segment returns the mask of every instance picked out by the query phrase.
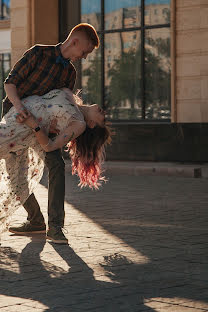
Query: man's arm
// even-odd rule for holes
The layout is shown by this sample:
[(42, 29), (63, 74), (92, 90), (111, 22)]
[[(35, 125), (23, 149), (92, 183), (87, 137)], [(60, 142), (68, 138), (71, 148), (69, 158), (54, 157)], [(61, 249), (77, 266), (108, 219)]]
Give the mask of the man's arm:
[(36, 46), (34, 46), (34, 47), (25, 52), (25, 53), (21, 59), (16, 63), (6, 79), (4, 84), (4, 88), (7, 95), (10, 101), (14, 106), (16, 109), (18, 113), (23, 113), (23, 117), (28, 117), (25, 115), (27, 111), (21, 102), (16, 86), (20, 83), (26, 81), (28, 75), (32, 72), (36, 65), (38, 60), (38, 57), (40, 53), (40, 49)]
[(21, 101), (18, 95), (16, 85), (12, 84), (6, 84), (4, 85), (5, 91), (10, 101), (14, 106), (16, 108), (17, 112), (22, 114), (25, 118), (28, 117), (28, 112), (26, 108), (25, 108), (21, 102)]

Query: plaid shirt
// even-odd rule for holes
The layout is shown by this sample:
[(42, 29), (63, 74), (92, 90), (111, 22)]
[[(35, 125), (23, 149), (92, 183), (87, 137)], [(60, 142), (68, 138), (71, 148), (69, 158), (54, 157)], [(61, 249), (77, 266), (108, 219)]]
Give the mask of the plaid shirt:
[[(18, 94), (21, 99), (28, 96), (36, 94), (37, 95), (41, 95), (45, 94), (51, 90), (66, 87), (72, 90), (74, 86), (76, 78), (76, 71), (73, 65), (69, 61), (66, 67), (60, 63), (56, 63), (56, 58), (61, 54), (60, 47), (61, 43), (58, 44), (53, 46), (36, 45), (26, 51), (22, 58), (17, 62), (9, 74), (4, 83), (13, 84), (16, 86)], [(13, 106), (7, 96), (3, 101), (3, 115)]]

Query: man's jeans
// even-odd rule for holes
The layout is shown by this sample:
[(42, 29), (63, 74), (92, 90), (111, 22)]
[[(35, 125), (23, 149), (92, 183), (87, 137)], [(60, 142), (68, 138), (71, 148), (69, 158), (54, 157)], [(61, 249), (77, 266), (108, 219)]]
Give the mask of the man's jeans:
[[(58, 226), (63, 227), (64, 223), (64, 215), (65, 217), (64, 208), (65, 186), (65, 164), (62, 156), (61, 149), (46, 153), (45, 163), (48, 168), (49, 173), (48, 196), (48, 221), (49, 227)], [(40, 210), (40, 207), (34, 195), (32, 193), (23, 206), (28, 213), (28, 219), (32, 225), (41, 225), (45, 224), (43, 216)]]

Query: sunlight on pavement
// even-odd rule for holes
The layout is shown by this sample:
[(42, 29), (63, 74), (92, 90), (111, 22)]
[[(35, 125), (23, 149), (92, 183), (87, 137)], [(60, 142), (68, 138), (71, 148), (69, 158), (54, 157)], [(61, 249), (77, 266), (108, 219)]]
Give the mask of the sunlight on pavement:
[[(197, 310), (202, 311), (202, 310), (206, 312), (207, 310), (207, 303), (200, 301), (195, 301), (194, 303), (192, 299), (183, 298), (181, 297), (165, 298), (159, 297), (161, 298), (149, 298), (146, 300), (144, 300), (145, 305), (155, 311), (166, 312), (166, 311), (183, 312), (196, 312)], [(177, 302), (177, 304), (174, 303)]]
[[(127, 244), (116, 236), (111, 234), (101, 226), (94, 222), (86, 215), (65, 201), (65, 213), (66, 211), (65, 227), (68, 232), (66, 235), (69, 240), (69, 246), (55, 245), (45, 241), (45, 236), (36, 234), (32, 237), (26, 236), (16, 236), (6, 231), (2, 236), (2, 250), (4, 250), (4, 260), (3, 257), (1, 267), (6, 273), (5, 280), (10, 281), (10, 274), (13, 282), (23, 280), (37, 282), (40, 275), (50, 281), (65, 277), (69, 279), (79, 280), (79, 274), (81, 274), (81, 278), (112, 284), (116, 285), (120, 283), (116, 278), (114, 280), (115, 273), (111, 272), (110, 268), (117, 266), (122, 270), (127, 271), (126, 265), (143, 264), (148, 262), (148, 258)], [(34, 311), (45, 311), (46, 306), (40, 302), (30, 299), (7, 295), (1, 296), (0, 310), (5, 311)], [(41, 209), (47, 223), (47, 188), (39, 184), (35, 194), (40, 200)], [(12, 217), (11, 224), (20, 224), (25, 221), (27, 215), (24, 209), (20, 208)]]
[[(143, 264), (148, 262), (148, 258), (127, 244), (116, 236), (107, 231), (101, 226), (94, 222), (85, 214), (74, 208), (74, 206), (65, 201), (65, 210), (66, 214), (65, 221), (65, 228), (68, 232), (66, 235), (69, 240), (69, 244), (76, 254), (87, 266), (93, 270), (93, 275), (96, 280), (111, 281), (106, 275), (102, 265), (108, 259), (125, 259), (125, 262), (139, 264)], [(61, 265), (61, 268), (67, 272), (71, 269), (63, 259), (57, 254), (54, 256), (54, 249), (50, 244), (46, 244), (41, 254), (41, 259), (48, 261), (48, 255), (53, 252), (53, 256), (50, 256), (50, 263), (56, 265)], [(40, 184), (38, 188), (38, 193), (45, 193), (47, 196), (47, 189)]]
[[(3, 312), (23, 312), (34, 311), (39, 312), (46, 311), (46, 310), (48, 307), (42, 303), (39, 302), (31, 299), (25, 299), (17, 297), (7, 296), (0, 295), (0, 311)], [(4, 301), (5, 303), (5, 304), (3, 303)]]
[[(107, 263), (111, 265), (115, 261), (119, 261), (120, 265), (133, 264), (141, 264), (148, 263), (149, 259), (144, 255), (128, 245), (128, 244), (116, 236), (111, 234), (101, 226), (94, 222), (85, 214), (76, 209), (71, 205), (65, 201), (65, 210), (66, 214), (65, 221), (65, 228), (67, 232), (66, 236), (69, 240), (69, 245), (77, 257), (77, 262), (80, 266), (88, 268), (93, 271), (93, 276), (96, 280), (105, 281), (111, 281), (103, 267)], [(65, 273), (69, 273), (74, 271), (73, 265), (70, 265), (70, 261), (66, 262), (54, 248), (52, 244), (46, 242), (40, 252), (40, 259), (48, 272), (52, 278)], [(8, 246), (14, 249), (20, 254), (31, 241), (31, 237), (11, 235), (11, 233), (7, 232), (2, 235), (2, 246)], [(39, 198), (41, 198), (40, 206), (47, 223), (47, 188), (40, 184), (34, 193)], [(19, 224), (25, 221), (27, 215), (23, 207), (14, 213), (10, 224)], [(36, 243), (37, 245), (44, 242), (44, 236), (34, 235), (32, 239), (33, 244), (31, 247)], [(17, 273), (19, 273), (19, 267), (18, 264), (11, 268)], [(53, 270), (50, 269), (54, 266)]]
[[(159, 208), (153, 217), (150, 210), (151, 220), (144, 207), (141, 215), (136, 204), (132, 207), (131, 216), (124, 205), (120, 207), (123, 197), (113, 202), (118, 206), (109, 206), (110, 201), (115, 194), (109, 189), (105, 196), (111, 195), (111, 199), (103, 201), (103, 197), (99, 198), (90, 206), (95, 197), (82, 193), (82, 197), (79, 202), (79, 191), (75, 194), (68, 193), (68, 199), (65, 203), (65, 210), (66, 214), (65, 227), (68, 232), (65, 234), (69, 241), (69, 245), (61, 245), (53, 244), (45, 240), (45, 234), (29, 236), (19, 236), (6, 232), (2, 236), (1, 254), (0, 258), (1, 266), (1, 285), (0, 308), (1, 312), (26, 311), (51, 311), (52, 307), (61, 307), (58, 311), (66, 311), (62, 307), (80, 305), (78, 311), (83, 311), (85, 306), (89, 312), (91, 307), (98, 312), (97, 306), (101, 306), (103, 302), (106, 303), (106, 311), (113, 302), (116, 307), (122, 307), (124, 311), (130, 311), (129, 306), (130, 301), (132, 306), (131, 311), (184, 312), (207, 311), (206, 238), (206, 229), (202, 217), (190, 227), (190, 219), (195, 221), (195, 209), (190, 217), (189, 211), (189, 203), (182, 198), (182, 204), (188, 206), (184, 208), (189, 218), (182, 218), (182, 222), (176, 225), (168, 221), (173, 219), (160, 217), (164, 211)], [(47, 216), (48, 191), (46, 187), (39, 185), (35, 193), (39, 202), (47, 224)], [(16, 225), (26, 221), (27, 214), (23, 207), (12, 215), (11, 225)], [(203, 216), (203, 211), (207, 212), (207, 196), (203, 198), (205, 204), (200, 211)], [(174, 208), (173, 212), (177, 214), (180, 210), (181, 206)], [(112, 213), (111, 208), (116, 208), (116, 214)], [(67, 191), (71, 192), (70, 182)], [(133, 197), (136, 203), (137, 197)]]

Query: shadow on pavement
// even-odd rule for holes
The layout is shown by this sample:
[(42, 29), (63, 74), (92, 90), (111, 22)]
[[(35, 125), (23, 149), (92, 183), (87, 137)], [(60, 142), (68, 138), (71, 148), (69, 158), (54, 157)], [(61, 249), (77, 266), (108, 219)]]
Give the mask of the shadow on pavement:
[[(92, 269), (68, 246), (51, 245), (66, 262), (70, 268), (67, 272), (58, 266), (53, 265), (41, 259), (40, 253), (44, 247), (45, 241), (31, 241), (19, 255), (10, 248), (1, 248), (1, 283), (0, 288), (1, 294), (34, 300), (42, 303), (49, 308), (43, 311), (56, 311), (65, 312), (78, 311), (115, 312), (119, 311), (138, 312), (156, 312), (158, 309), (150, 308), (145, 304), (150, 300), (170, 303), (176, 297), (181, 299), (182, 308), (184, 302), (186, 308), (195, 306), (200, 311), (200, 302), (207, 306), (208, 301), (207, 240), (208, 233), (207, 222), (208, 211), (207, 206), (208, 199), (207, 188), (207, 181), (202, 179), (191, 179), (160, 177), (136, 177), (115, 175), (110, 177), (110, 181), (102, 187), (100, 191), (80, 190), (77, 186), (78, 180), (68, 174), (66, 178), (66, 201), (102, 227), (106, 231), (119, 238), (126, 244), (148, 258), (149, 262), (140, 264), (130, 261), (122, 252), (111, 255), (107, 253), (100, 265), (112, 282), (106, 282), (95, 280)], [(19, 266), (20, 272), (15, 273), (8, 270), (10, 265)], [(43, 179), (42, 184), (47, 187), (47, 180)], [(12, 287), (8, 284), (12, 281)], [(31, 270), (31, 274), (27, 274)]]
[(137, 291), (138, 296), (142, 296), (147, 299), (161, 298), (166, 303), (165, 298), (180, 298), (184, 305), (203, 309), (205, 305), (208, 311), (208, 290), (207, 286), (208, 278), (207, 264), (208, 260), (208, 194), (207, 190), (208, 180), (204, 179), (140, 176), (115, 175), (109, 177), (109, 181), (99, 191), (81, 190), (77, 187), (78, 179), (67, 174), (67, 189), (66, 200), (84, 214), (110, 233), (118, 237), (124, 242), (148, 258), (149, 262), (145, 264), (137, 264), (131, 263), (122, 271), (118, 263), (126, 260), (122, 254), (115, 255), (114, 259), (106, 258), (105, 270), (112, 280)]
[[(67, 272), (58, 266), (50, 264), (50, 257), (48, 262), (41, 260), (40, 254), (44, 247), (45, 241), (32, 240), (23, 250), (21, 255), (9, 247), (1, 247), (0, 274), (1, 279), (0, 292), (3, 295), (12, 296), (20, 298), (34, 300), (34, 302), (28, 303), (23, 301), (21, 304), (29, 310), (33, 308), (37, 311), (57, 311), (61, 312), (78, 311), (91, 311), (91, 306), (96, 311), (132, 311), (133, 305), (131, 298), (127, 298), (125, 289), (122, 284), (114, 290), (114, 298), (111, 297), (112, 289), (116, 286), (112, 283), (96, 281), (93, 276), (93, 272), (71, 248), (67, 245), (59, 245), (51, 244), (58, 254), (66, 261), (70, 268)], [(141, 311), (146, 311), (153, 312), (153, 310), (142, 305), (142, 298), (139, 299), (140, 303)], [(39, 310), (39, 308), (36, 309), (37, 302), (44, 304), (48, 308)], [(10, 265), (14, 268), (18, 266), (20, 271), (16, 273), (9, 270)], [(123, 292), (124, 298), (120, 299)], [(138, 301), (133, 304), (138, 306)], [(106, 269), (110, 267), (106, 263)], [(114, 259), (115, 263), (118, 260)]]

